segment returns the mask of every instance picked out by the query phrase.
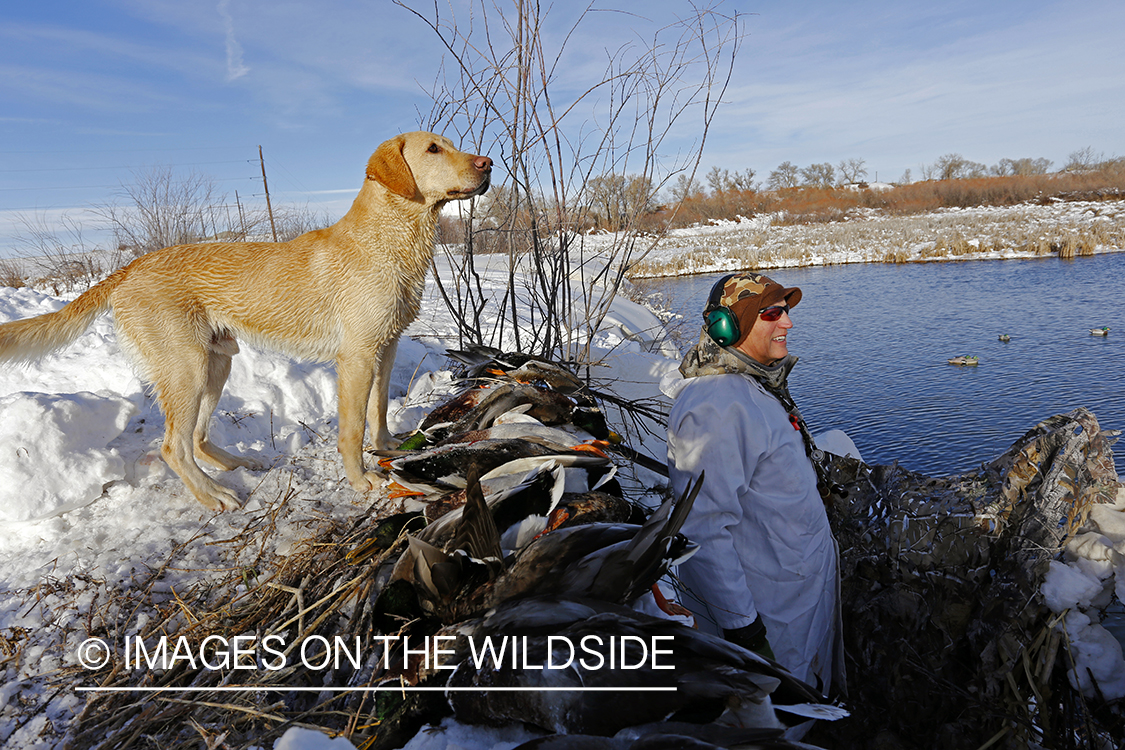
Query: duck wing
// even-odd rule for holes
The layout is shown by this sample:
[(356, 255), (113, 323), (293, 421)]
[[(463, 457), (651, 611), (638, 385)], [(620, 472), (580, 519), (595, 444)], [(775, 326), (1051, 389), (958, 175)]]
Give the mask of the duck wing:
[(457, 526), (451, 544), (453, 550), (462, 550), (472, 558), (485, 564), (494, 576), (503, 569), (503, 555), (498, 528), (492, 513), (485, 500), (480, 483), (480, 467), (474, 464), (468, 469), (466, 491), (467, 497), (461, 519)]
[(583, 594), (595, 598), (621, 603), (630, 603), (646, 591), (667, 572), (669, 566), (687, 560), (699, 547), (682, 536), (677, 538), (704, 481), (705, 472), (701, 472), (695, 483), (675, 502), (671, 499), (664, 502), (641, 527), (637, 534), (625, 545), (608, 551), (599, 567), (588, 591)]

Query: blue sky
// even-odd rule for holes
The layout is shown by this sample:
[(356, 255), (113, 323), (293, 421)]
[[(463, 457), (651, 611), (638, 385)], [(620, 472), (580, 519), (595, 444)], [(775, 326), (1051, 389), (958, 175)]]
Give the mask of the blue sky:
[[(210, 175), (221, 191), (250, 202), (262, 199), (258, 146), (262, 145), (273, 199), (307, 205), (338, 217), (361, 185), (365, 160), (382, 139), (417, 127), (432, 105), (424, 92), (434, 79), (443, 51), (420, 20), (388, 0), (319, 0), (311, 2), (240, 0), (48, 0), (5, 4), (0, 13), (0, 255), (11, 246), (14, 213), (54, 220), (64, 212), (86, 225), (85, 208), (110, 202), (133, 172), (160, 165)], [(1108, 156), (1125, 155), (1125, 2), (1044, 2), (801, 2), (728, 0), (719, 7), (747, 15), (735, 74), (704, 151), (702, 170), (716, 164), (732, 170), (755, 169), (760, 180), (784, 160), (800, 165), (863, 158), (870, 178), (892, 182), (951, 151), (991, 166), (1003, 158), (1046, 157), (1061, 168), (1070, 153), (1085, 146)], [(560, 76), (590, 74), (579, 68), (632, 34), (644, 39), (688, 6), (686, 2), (652, 0), (614, 5), (630, 12), (592, 14)], [(575, 5), (559, 1), (551, 16), (560, 29)]]

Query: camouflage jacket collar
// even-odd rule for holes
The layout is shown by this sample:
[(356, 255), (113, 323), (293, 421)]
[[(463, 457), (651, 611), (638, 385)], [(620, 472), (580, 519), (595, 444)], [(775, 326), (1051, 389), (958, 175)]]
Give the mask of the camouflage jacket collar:
[(772, 391), (786, 388), (788, 374), (799, 359), (793, 355), (788, 355), (772, 365), (764, 365), (752, 359), (733, 347), (723, 347), (716, 343), (703, 328), (698, 343), (688, 352), (679, 368), (680, 373), (686, 378), (720, 374), (737, 373), (748, 375), (756, 379)]

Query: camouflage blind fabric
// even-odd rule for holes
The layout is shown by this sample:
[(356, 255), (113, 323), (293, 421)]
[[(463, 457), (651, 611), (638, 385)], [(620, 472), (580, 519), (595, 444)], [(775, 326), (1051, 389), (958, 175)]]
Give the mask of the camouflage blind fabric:
[[(1097, 714), (1068, 683), (1065, 639), (1039, 593), (1046, 571), (1097, 503), (1112, 502), (1120, 487), (1110, 447), (1118, 433), (1101, 430), (1092, 412), (1080, 409), (1042, 421), (997, 459), (974, 472), (934, 478), (894, 465), (869, 466), (854, 460), (829, 455), (830, 480), (847, 491), (828, 510), (841, 551), (842, 601), (852, 721), (824, 731), (846, 731), (895, 740), (884, 747), (981, 747), (1007, 725), (1008, 732), (993, 747), (1025, 747), (1036, 738), (1026, 730), (1036, 726), (1057, 743), (1046, 747), (1095, 747), (1073, 741), (1077, 731), (1092, 739)], [(834, 742), (856, 742), (859, 738), (835, 736)]]

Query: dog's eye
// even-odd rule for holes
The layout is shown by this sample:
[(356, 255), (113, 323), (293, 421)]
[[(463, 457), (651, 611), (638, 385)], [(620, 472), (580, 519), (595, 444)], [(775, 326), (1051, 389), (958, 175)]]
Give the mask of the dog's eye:
[(427, 150), (430, 153), (439, 153), (441, 150), (439, 146), (435, 143), (431, 143), (431, 144)]

